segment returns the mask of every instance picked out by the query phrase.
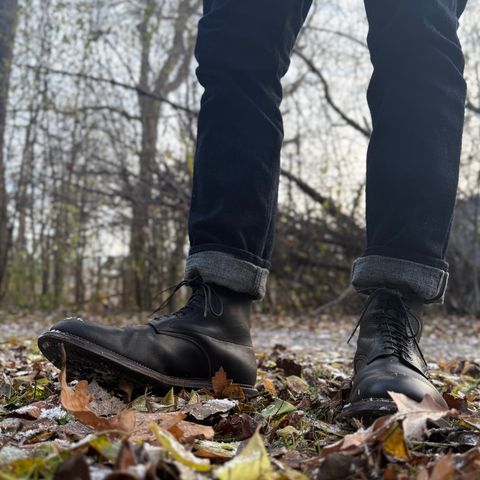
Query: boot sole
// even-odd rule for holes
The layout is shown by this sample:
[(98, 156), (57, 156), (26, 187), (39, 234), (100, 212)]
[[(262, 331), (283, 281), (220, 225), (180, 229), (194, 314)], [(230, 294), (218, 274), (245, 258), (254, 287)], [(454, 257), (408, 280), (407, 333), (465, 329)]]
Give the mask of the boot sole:
[(347, 419), (350, 418), (356, 418), (361, 420), (365, 423), (371, 423), (376, 419), (382, 416), (397, 412), (397, 408), (395, 402), (392, 400), (371, 398), (348, 404), (343, 408), (339, 416), (341, 418)]
[[(386, 399), (379, 399), (371, 398), (348, 404), (344, 407), (339, 415), (339, 419), (344, 419), (355, 418), (361, 420), (365, 425), (369, 425), (375, 421), (379, 417), (396, 413), (398, 410), (394, 401)], [(430, 419), (427, 419), (427, 427), (432, 428), (444, 428), (449, 426), (448, 421), (443, 418), (434, 421)]]
[[(212, 380), (174, 377), (163, 374), (110, 350), (99, 346), (82, 338), (64, 332), (52, 330), (41, 335), (38, 339), (38, 346), (46, 358), (60, 369), (62, 365), (62, 344), (65, 348), (66, 356), (67, 380), (82, 379), (90, 380), (94, 378), (102, 384), (119, 388), (122, 381), (126, 381), (137, 387), (145, 388), (146, 385), (159, 388), (163, 390), (173, 387), (189, 389), (212, 389)], [(238, 384), (246, 396), (254, 396), (259, 393), (252, 385)]]

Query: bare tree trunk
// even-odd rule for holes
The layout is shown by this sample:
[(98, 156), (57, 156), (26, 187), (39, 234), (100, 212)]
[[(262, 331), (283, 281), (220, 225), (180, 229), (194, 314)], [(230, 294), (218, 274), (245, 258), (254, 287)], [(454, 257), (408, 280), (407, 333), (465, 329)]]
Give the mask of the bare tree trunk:
[(5, 275), (8, 253), (10, 242), (10, 232), (8, 222), (7, 200), (6, 187), (4, 155), (4, 142), (7, 104), (13, 52), (17, 6), (17, 0), (2, 0), (0, 11), (0, 294)]
[(159, 105), (140, 99), (142, 118), (142, 146), (140, 156), (140, 168), (139, 179), (134, 194), (134, 202), (132, 208), (131, 239), (130, 248), (133, 262), (135, 297), (138, 307), (143, 310), (151, 309), (150, 277), (151, 273), (150, 262), (148, 257), (149, 247), (149, 225), (151, 198), (153, 166), (156, 157), (157, 131), (158, 127)]

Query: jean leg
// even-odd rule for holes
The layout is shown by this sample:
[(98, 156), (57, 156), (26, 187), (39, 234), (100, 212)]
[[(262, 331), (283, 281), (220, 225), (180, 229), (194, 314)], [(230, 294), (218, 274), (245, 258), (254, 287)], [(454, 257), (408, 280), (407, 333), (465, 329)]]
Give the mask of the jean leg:
[(414, 290), (427, 301), (442, 300), (445, 291), (448, 275), (448, 266), (445, 256), (456, 195), (464, 118), (466, 86), (463, 76), (464, 59), (457, 33), (458, 19), (466, 4), (466, 0), (365, 0), (369, 26), (368, 43), (374, 71), (368, 88), (367, 97), (372, 117), (373, 129), (367, 155), (367, 247), (361, 258), (354, 263), (351, 280), (357, 289), (362, 290), (382, 284), (401, 284)]
[(200, 274), (206, 279), (240, 291), (246, 291), (258, 298), (263, 295), (273, 243), (273, 227), (275, 219), (283, 125), (279, 107), (282, 99), (281, 79), (287, 71), (295, 41), (310, 7), (311, 0), (204, 0), (204, 15), (199, 23), (196, 50), (198, 80), (205, 89), (199, 114), (192, 197), (189, 219), (190, 252), (187, 261), (186, 278)]

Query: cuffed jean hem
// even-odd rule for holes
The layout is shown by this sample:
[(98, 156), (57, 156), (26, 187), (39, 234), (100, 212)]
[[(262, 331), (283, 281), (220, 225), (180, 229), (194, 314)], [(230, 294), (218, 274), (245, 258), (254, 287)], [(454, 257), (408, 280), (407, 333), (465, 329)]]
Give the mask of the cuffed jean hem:
[(406, 288), (412, 291), (425, 301), (425, 303), (443, 303), (449, 275), (448, 271), (428, 265), (407, 260), (377, 255), (369, 255), (358, 258), (354, 262), (352, 268), (351, 280), (354, 288), (361, 293), (366, 293), (379, 287), (386, 286), (396, 286), (400, 288)]
[(218, 251), (202, 251), (188, 256), (186, 261), (185, 276), (185, 280), (191, 280), (200, 275), (205, 282), (212, 283), (228, 288), (237, 292), (246, 294), (257, 300), (261, 300), (265, 295), (267, 278), (269, 273), (268, 269), (257, 266), (252, 263), (245, 260), (239, 259), (229, 254)]

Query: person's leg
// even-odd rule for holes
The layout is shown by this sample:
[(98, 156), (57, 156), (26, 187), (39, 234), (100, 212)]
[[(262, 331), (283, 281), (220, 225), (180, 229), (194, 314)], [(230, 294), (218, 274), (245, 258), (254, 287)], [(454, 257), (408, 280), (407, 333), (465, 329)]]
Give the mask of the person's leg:
[(463, 77), (464, 59), (457, 35), (458, 19), (465, 8), (466, 0), (365, 0), (369, 26), (368, 43), (374, 69), (367, 95), (372, 117), (373, 129), (367, 156), (367, 246), (363, 255), (355, 261), (352, 270), (352, 282), (357, 291), (371, 294), (359, 323), (359, 335), (354, 365), (355, 373), (350, 401), (345, 413), (359, 416), (380, 413), (393, 407), (387, 391), (398, 391), (418, 400), (428, 393), (440, 404), (444, 401), (428, 379), (428, 370), (418, 345), (422, 327), (422, 304), (443, 300), (448, 277), (448, 268), (445, 255), (456, 195), (464, 116), (466, 85)]
[(282, 121), (279, 109), (282, 93), (280, 80), (287, 70), (291, 51), (312, 0), (204, 0), (205, 14), (199, 24), (196, 54), (199, 64), (197, 72), (199, 80), (205, 88), (200, 111), (191, 212), (189, 226), (191, 250), (186, 269), (186, 280), (179, 285), (190, 285), (193, 291), (186, 306), (169, 315), (158, 315), (145, 326), (114, 328), (75, 318), (64, 319), (39, 338), (39, 349), (58, 367), (62, 362), (60, 344), (66, 348), (69, 375), (79, 378), (94, 376), (105, 383), (118, 384), (119, 377), (125, 376), (136, 384), (155, 384), (193, 388), (211, 387), (211, 377), (221, 368), (248, 393), (252, 391), (256, 376), (256, 364), (250, 333), (251, 300), (263, 297), (272, 245), (279, 171), (279, 156), (282, 139)]
[(200, 274), (204, 280), (247, 294), (258, 299), (264, 295), (273, 241), (279, 175), (280, 151), (283, 138), (282, 118), (279, 108), (282, 97), (281, 79), (288, 69), (291, 52), (312, 0), (205, 0), (205, 16), (200, 20), (196, 56), (198, 63), (197, 76), (204, 89), (199, 118), (192, 198), (189, 220), (190, 251), (186, 264), (186, 279), (192, 278)]
[(365, 252), (353, 265), (352, 282), (359, 291), (387, 283), (407, 286), (427, 302), (442, 300), (447, 283), (448, 271), (445, 255), (456, 195), (464, 115), (466, 88), (463, 76), (464, 60), (457, 34), (458, 18), (465, 6), (466, 0), (365, 0), (369, 25), (368, 43), (374, 68), (367, 96), (372, 117), (373, 129), (367, 156), (367, 246)]

